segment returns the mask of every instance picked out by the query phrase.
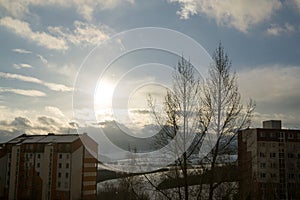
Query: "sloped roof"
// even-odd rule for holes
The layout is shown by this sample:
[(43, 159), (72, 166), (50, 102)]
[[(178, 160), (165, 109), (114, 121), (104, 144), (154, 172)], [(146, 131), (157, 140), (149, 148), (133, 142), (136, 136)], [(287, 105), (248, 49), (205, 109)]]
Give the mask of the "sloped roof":
[(70, 143), (78, 139), (80, 135), (76, 134), (57, 134), (39, 135), (28, 135), (24, 134), (11, 140), (6, 143), (8, 144), (27, 143)]

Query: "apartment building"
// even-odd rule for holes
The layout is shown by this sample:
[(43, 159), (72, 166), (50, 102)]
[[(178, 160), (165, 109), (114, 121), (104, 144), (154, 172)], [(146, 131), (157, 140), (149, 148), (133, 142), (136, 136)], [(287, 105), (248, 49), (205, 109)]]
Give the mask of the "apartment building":
[(281, 129), (281, 120), (271, 120), (263, 122), (263, 128), (257, 128), (242, 130), (238, 132), (238, 156), (239, 178), (239, 183), (240, 199), (268, 199), (272, 200), (277, 199), (285, 199), (290, 200), (295, 199), (300, 199), (300, 130)]
[(46, 135), (22, 135), (11, 140), (5, 143), (0, 145), (0, 199), (7, 199), (11, 200), (18, 199), (41, 199), (45, 200), (86, 199), (96, 199), (97, 154), (98, 148), (98, 144), (86, 134), (79, 135), (77, 134), (50, 134)]

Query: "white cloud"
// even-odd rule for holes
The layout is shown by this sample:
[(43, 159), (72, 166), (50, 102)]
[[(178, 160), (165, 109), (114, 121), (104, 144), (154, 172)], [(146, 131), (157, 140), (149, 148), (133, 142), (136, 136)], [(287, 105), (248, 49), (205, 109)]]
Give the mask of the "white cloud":
[(31, 54), (32, 52), (28, 50), (24, 49), (20, 49), (16, 48), (18, 49), (12, 49), (12, 51), (17, 53), (24, 54)]
[(57, 117), (65, 117), (65, 116), (59, 108), (51, 106), (47, 106), (46, 105), (45, 110), (49, 115), (50, 113)]
[(219, 25), (231, 26), (243, 32), (247, 32), (250, 26), (256, 25), (270, 18), (275, 11), (282, 7), (280, 0), (263, 0), (265, 1), (257, 0), (250, 0), (252, 1), (244, 0), (214, 0), (210, 1), (206, 0), (168, 0), (171, 2), (176, 2), (180, 4), (181, 8), (178, 12), (182, 19), (187, 19), (192, 15), (199, 14), (203, 14), (207, 16), (216, 20)]
[(39, 54), (37, 54), (37, 56), (41, 61), (43, 64), (48, 64), (48, 60), (46, 58)]
[(64, 40), (69, 42), (75, 45), (85, 45), (83, 46), (92, 45), (97, 45), (102, 41), (109, 39), (109, 35), (112, 31), (110, 28), (104, 25), (97, 26), (92, 24), (86, 23), (79, 21), (75, 21), (74, 24), (74, 30), (72, 31), (66, 28), (62, 27), (48, 27), (49, 32), (59, 37), (64, 38)]
[[(109, 38), (109, 34), (113, 32), (109, 27), (105, 25), (101, 25), (97, 26), (92, 24), (85, 23), (80, 21), (74, 21), (74, 29), (72, 30), (62, 27), (48, 27), (48, 30), (50, 33), (45, 32), (33, 31), (30, 27), (29, 23), (8, 17), (3, 17), (5, 18), (0, 19), (0, 25), (5, 27), (13, 32), (17, 35), (26, 39), (30, 40), (34, 42), (38, 45), (49, 49), (58, 50), (65, 50), (69, 48), (68, 44), (87, 46), (90, 45), (97, 45), (101, 42)], [(41, 55), (37, 55), (44, 64), (47, 64), (47, 60)], [(14, 52), (25, 53), (27, 50), (15, 49)]]
[(253, 115), (253, 127), (262, 127), (262, 122), (268, 120), (281, 120), (282, 122), (282, 127), (285, 128), (293, 128), (300, 129), (300, 123), (299, 125), (300, 119), (299, 115), (290, 114), (284, 113), (275, 113), (269, 114), (257, 112), (254, 112)]
[(36, 32), (31, 29), (29, 23), (8, 17), (5, 17), (0, 19), (0, 25), (5, 27), (21, 37), (25, 38), (37, 43), (37, 45), (42, 46), (49, 49), (60, 50), (66, 50), (68, 47), (66, 43), (63, 39), (59, 38), (57, 38), (45, 32), (40, 32), (36, 31)]
[(177, 11), (177, 14), (183, 19), (187, 19), (192, 15), (194, 15), (198, 13), (198, 8), (197, 1), (193, 0), (168, 0), (171, 2), (178, 2), (180, 5), (181, 6), (180, 11)]
[(284, 33), (290, 33), (295, 31), (295, 27), (292, 25), (288, 23), (285, 23), (284, 26), (281, 26), (277, 24), (271, 24), (271, 26), (266, 30), (268, 31), (266, 31), (268, 35), (278, 36)]
[(22, 115), (16, 115), (12, 118), (14, 119), (10, 119), (4, 118), (5, 119), (0, 119), (0, 132), (2, 133), (0, 136), (0, 142), (6, 141), (15, 137), (18, 135), (26, 133), (32, 135), (37, 134), (58, 133), (56, 134), (64, 133), (62, 134), (71, 133), (76, 133), (76, 131), (72, 125), (73, 124), (63, 122), (55, 117), (51, 117), (42, 115), (35, 117), (37, 118), (31, 117), (33, 116), (29, 117)]
[(77, 66), (71, 63), (67, 63), (63, 65), (59, 65), (55, 63), (49, 62), (51, 63), (47, 64), (47, 68), (52, 72), (56, 72), (54, 73), (62, 75), (66, 78), (66, 80), (73, 82), (74, 80), (74, 76), (75, 78), (78, 72)]
[(13, 67), (17, 69), (26, 68), (34, 68), (30, 65), (25, 63), (22, 63), (18, 64), (13, 64)]
[(70, 87), (66, 86), (62, 84), (51, 83), (43, 81), (34, 77), (19, 75), (20, 74), (15, 74), (0, 72), (0, 77), (2, 77), (8, 79), (13, 79), (26, 82), (34, 83), (39, 84), (45, 86), (51, 90), (56, 91), (71, 91), (74, 90)]
[(46, 96), (46, 94), (40, 91), (36, 90), (24, 90), (20, 89), (6, 88), (1, 88), (0, 86), (0, 93), (13, 93), (25, 96), (36, 97), (41, 97)]
[[(19, 134), (25, 133), (30, 134), (46, 134), (50, 132), (59, 133), (74, 133), (74, 124), (70, 123), (69, 118), (62, 114), (62, 112), (58, 108), (50, 106), (45, 107), (43, 110), (33, 109), (28, 110), (26, 109), (20, 109), (16, 106), (17, 107), (12, 107), (0, 106), (0, 132), (5, 134), (6, 133), (10, 135), (14, 133)], [(3, 134), (0, 134), (0, 143), (3, 138)]]
[(238, 78), (240, 91), (242, 95), (245, 99), (250, 98), (255, 99), (257, 106), (254, 115), (254, 126), (260, 126), (262, 121), (273, 119), (281, 119), (288, 127), (293, 128), (297, 123), (299, 126), (300, 114), (300, 107), (299, 103), (300, 99), (300, 92), (299, 88), (300, 82), (300, 67), (296, 66), (282, 66), (276, 65), (274, 66), (263, 66), (251, 69), (249, 69), (239, 72)]
[(109, 9), (111, 9), (117, 7), (117, 6), (129, 3), (132, 4), (134, 3), (134, 0), (75, 0), (77, 1), (69, 0), (49, 0), (51, 1), (32, 0), (22, 1), (18, 0), (4, 0), (0, 1), (0, 6), (4, 8), (10, 15), (16, 17), (21, 18), (25, 15), (30, 13), (30, 7), (38, 6), (40, 7), (45, 6), (49, 6), (49, 5), (53, 6), (69, 8), (70, 7), (75, 7), (78, 13), (86, 19), (91, 20), (94, 12), (98, 10)]
[(269, 102), (277, 101), (277, 100), (285, 98), (291, 98), (296, 96), (300, 97), (300, 90), (298, 89), (300, 84), (300, 68), (291, 66), (274, 66), (270, 67), (264, 66), (263, 67), (246, 70), (239, 73), (239, 85), (242, 92), (245, 96), (253, 98), (258, 101)]

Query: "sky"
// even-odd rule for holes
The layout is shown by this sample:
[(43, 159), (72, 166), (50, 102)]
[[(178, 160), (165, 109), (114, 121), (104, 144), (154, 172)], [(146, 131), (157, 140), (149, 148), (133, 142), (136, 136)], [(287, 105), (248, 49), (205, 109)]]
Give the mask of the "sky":
[[(155, 94), (159, 102), (164, 90), (170, 83), (170, 66), (176, 65), (179, 55), (163, 50), (144, 49), (122, 54), (124, 49), (136, 48), (145, 41), (131, 30), (141, 30), (147, 35), (152, 30), (143, 27), (159, 27), (154, 30), (163, 33), (146, 37), (146, 42), (169, 45), (170, 48), (182, 48), (187, 50), (178, 53), (190, 58), (200, 58), (207, 63), (221, 41), (232, 62), (232, 71), (237, 72), (239, 88), (245, 102), (250, 98), (254, 99), (257, 105), (253, 120), (253, 127), (261, 127), (261, 120), (278, 119), (282, 120), (284, 128), (300, 128), (300, 47), (300, 0), (283, 1), (277, 0), (224, 0), (220, 1), (194, 0), (82, 0), (75, 1), (55, 0), (48, 1), (38, 0), (20, 1), (16, 0), (0, 0), (0, 137), (0, 143), (21, 134), (67, 133), (74, 132), (78, 125), (78, 117), (84, 126), (95, 118), (94, 123), (116, 120), (131, 130), (146, 130), (151, 136), (153, 129), (148, 129), (152, 122), (146, 107), (147, 103), (146, 93)], [(196, 42), (203, 47), (199, 55), (187, 55), (189, 43), (180, 44), (184, 40)], [(114, 104), (113, 114), (111, 108), (111, 95), (117, 96), (122, 93), (127, 97)], [(98, 105), (93, 103), (85, 110), (76, 109), (86, 102), (102, 102)], [(182, 40), (170, 40), (168, 33), (180, 35)], [(118, 91), (115, 86), (116, 80), (121, 83)], [(103, 63), (110, 63), (109, 68), (105, 68)], [(130, 131), (134, 134), (139, 134), (138, 131)], [(118, 118), (112, 116), (116, 111)]]

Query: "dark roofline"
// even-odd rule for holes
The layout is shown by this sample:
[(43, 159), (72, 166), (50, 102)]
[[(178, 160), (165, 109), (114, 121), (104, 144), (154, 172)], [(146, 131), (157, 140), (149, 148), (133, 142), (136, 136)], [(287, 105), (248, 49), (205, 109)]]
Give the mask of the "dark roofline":
[(242, 129), (237, 132), (239, 132), (249, 130), (260, 130), (275, 131), (292, 131), (297, 132), (295, 131), (300, 131), (300, 129), (281, 129), (267, 128), (245, 128), (247, 129)]
[[(53, 136), (77, 136), (79, 140), (80, 139), (80, 135), (85, 135), (83, 134), (59, 134), (50, 133), (46, 134), (35, 134), (31, 135), (27, 134), (22, 134), (2, 144), (16, 144), (21, 143), (25, 140), (29, 138), (38, 137), (43, 137), (39, 140), (42, 140), (48, 136), (50, 137)], [(48, 143), (50, 142), (35, 141), (33, 142), (27, 142), (27, 144), (40, 143)], [(59, 143), (69, 143), (71, 142), (61, 141), (56, 142)], [(13, 141), (17, 139), (20, 139), (20, 141)]]

